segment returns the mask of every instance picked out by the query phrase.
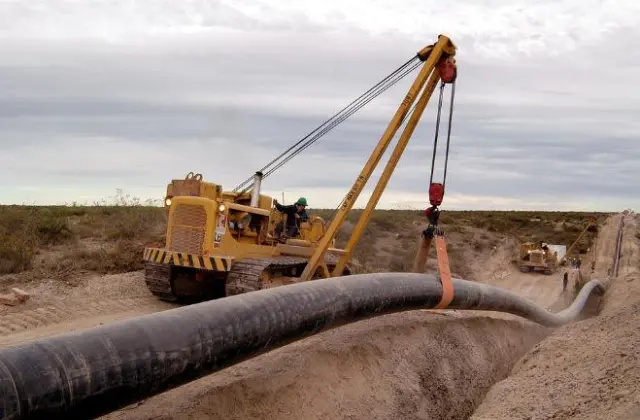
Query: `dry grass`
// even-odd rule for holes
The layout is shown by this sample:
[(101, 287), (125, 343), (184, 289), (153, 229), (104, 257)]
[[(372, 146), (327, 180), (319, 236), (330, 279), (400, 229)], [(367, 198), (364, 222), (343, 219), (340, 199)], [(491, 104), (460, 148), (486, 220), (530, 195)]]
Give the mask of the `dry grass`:
[[(69, 278), (68, 273), (80, 271), (107, 273), (134, 271), (142, 268), (141, 254), (144, 246), (162, 246), (164, 242), (166, 218), (164, 209), (119, 193), (114, 198), (89, 206), (70, 205), (66, 206), (0, 206), (0, 274), (40, 271), (44, 276), (59, 272), (59, 278)], [(453, 270), (463, 274), (466, 268), (463, 256), (465, 252), (480, 252), (496, 245), (499, 239), (506, 236), (513, 236), (521, 240), (544, 240), (550, 243), (569, 244), (575, 240), (590, 214), (558, 212), (499, 212), (477, 211), (451, 212), (444, 210), (440, 222), (451, 237), (449, 252)], [(409, 271), (416, 251), (419, 232), (426, 227), (422, 211), (392, 210), (376, 210), (353, 254), (359, 271)], [(337, 237), (338, 246), (343, 246), (362, 211), (354, 210), (348, 215), (347, 222)], [(595, 234), (588, 233), (576, 248), (586, 252)], [(310, 212), (329, 219), (332, 210), (314, 210)], [(602, 219), (607, 215), (598, 213), (597, 218)]]
[[(447, 233), (449, 246), (448, 251), (452, 270), (462, 276), (470, 274), (470, 260), (497, 245), (502, 238), (513, 237), (521, 242), (543, 240), (552, 244), (560, 244), (568, 246), (575, 241), (586, 225), (588, 218), (593, 215), (601, 222), (607, 217), (606, 213), (560, 212), (490, 211), (443, 211), (440, 217), (440, 223)], [(395, 210), (377, 210), (374, 214), (353, 254), (359, 271), (410, 271), (417, 249), (419, 232), (426, 227), (426, 219), (421, 211)], [(586, 254), (597, 233), (587, 232), (576, 245), (573, 253)], [(337, 235), (337, 246), (344, 246), (350, 234), (350, 229), (344, 229)], [(347, 216), (347, 222), (353, 225), (357, 223), (362, 211), (354, 210)], [(316, 212), (322, 217), (328, 218), (333, 213), (330, 209)]]
[(94, 271), (104, 273), (130, 271), (142, 268), (141, 251), (145, 245), (154, 244), (161, 245), (164, 241), (164, 225), (167, 219), (162, 208), (140, 203), (139, 201), (119, 193), (115, 200), (102, 202), (92, 206), (0, 206), (0, 274), (17, 273), (36, 268), (46, 268), (52, 271), (63, 271), (71, 269)]

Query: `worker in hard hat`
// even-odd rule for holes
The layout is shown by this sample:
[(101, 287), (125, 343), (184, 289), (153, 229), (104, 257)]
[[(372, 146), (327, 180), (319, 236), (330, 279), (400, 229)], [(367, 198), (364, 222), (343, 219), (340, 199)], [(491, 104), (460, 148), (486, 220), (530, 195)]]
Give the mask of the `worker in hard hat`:
[[(300, 223), (308, 221), (308, 215), (306, 211), (307, 201), (305, 197), (300, 197), (293, 205), (283, 205), (274, 200), (274, 205), (277, 210), (287, 215), (286, 226), (285, 233), (287, 237), (294, 237), (299, 235), (300, 231)], [(276, 227), (275, 232), (276, 236), (280, 236), (283, 226), (280, 224)]]

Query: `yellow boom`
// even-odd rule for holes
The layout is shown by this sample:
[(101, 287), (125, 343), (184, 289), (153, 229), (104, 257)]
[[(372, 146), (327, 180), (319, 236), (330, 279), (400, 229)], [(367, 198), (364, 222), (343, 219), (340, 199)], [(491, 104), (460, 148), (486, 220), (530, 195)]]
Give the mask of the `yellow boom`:
[[(408, 122), (400, 139), (374, 191), (347, 244), (346, 251), (332, 273), (323, 273), (325, 277), (340, 275), (353, 250), (363, 233), (373, 210), (377, 204), (418, 122), (437, 83), (441, 77), (436, 67), (444, 57), (454, 57), (456, 47), (448, 37), (441, 35), (435, 44), (426, 47), (418, 53), (424, 64), (371, 155), (344, 200), (301, 275), (301, 280), (305, 281), (311, 279), (331, 242), (342, 225), (348, 213), (352, 208), (399, 128), (417, 96), (429, 78), (429, 82)], [(321, 266), (325, 272), (327, 267)]]

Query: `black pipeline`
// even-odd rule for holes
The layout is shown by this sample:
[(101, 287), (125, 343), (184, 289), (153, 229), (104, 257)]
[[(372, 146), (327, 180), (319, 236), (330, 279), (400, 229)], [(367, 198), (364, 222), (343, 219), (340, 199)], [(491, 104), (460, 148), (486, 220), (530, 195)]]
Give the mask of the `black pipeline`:
[[(0, 419), (89, 419), (109, 412), (321, 331), (368, 318), (403, 311), (434, 308), (441, 298), (442, 288), (438, 280), (431, 275), (408, 273), (377, 273), (341, 277), (294, 284), (192, 305), (131, 319), (87, 330), (39, 340), (0, 350)], [(570, 307), (559, 313), (554, 314), (509, 291), (488, 285), (454, 278), (454, 297), (449, 309), (487, 310), (511, 313), (547, 326), (559, 326), (572, 320), (580, 313), (591, 293), (603, 294), (604, 290), (600, 282), (595, 279), (586, 284)]]

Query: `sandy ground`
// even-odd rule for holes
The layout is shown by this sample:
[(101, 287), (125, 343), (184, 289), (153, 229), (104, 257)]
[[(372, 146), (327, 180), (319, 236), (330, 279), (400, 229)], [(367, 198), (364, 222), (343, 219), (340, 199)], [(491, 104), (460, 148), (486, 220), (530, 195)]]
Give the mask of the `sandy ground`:
[[(469, 418), (491, 385), (505, 376), (516, 362), (552, 331), (511, 315), (485, 312), (446, 312), (439, 314), (422, 311), (386, 316), (345, 326), (290, 345), (150, 399), (133, 407), (129, 407), (104, 417), (109, 420), (138, 419), (280, 419), (464, 419)], [(562, 271), (550, 276), (521, 272), (510, 262), (515, 244), (507, 241), (490, 256), (476, 265), (477, 280), (505, 287), (529, 298), (546, 307), (564, 308), (570, 300), (570, 293), (562, 293)], [(616, 223), (611, 223), (602, 230), (605, 235), (615, 235)]]
[(560, 306), (565, 307), (570, 301), (565, 302), (563, 297), (571, 294), (562, 294), (562, 282), (564, 269), (560, 269), (555, 273), (548, 275), (537, 273), (522, 273), (512, 262), (514, 250), (518, 250), (518, 243), (512, 239), (508, 239), (490, 255), (486, 262), (481, 261), (477, 263), (474, 271), (479, 274), (477, 278), (468, 279), (490, 284), (513, 291), (531, 300), (548, 309), (558, 302), (563, 302)]
[(104, 419), (323, 419), (428, 419), (466, 419), (496, 378), (504, 377), (517, 359), (546, 334), (544, 328), (524, 323), (484, 317), (458, 319), (426, 312), (411, 312), (387, 316), (333, 330), (290, 345), (152, 398), (132, 409), (124, 409), (109, 415)]
[(89, 277), (76, 287), (61, 287), (58, 280), (45, 281), (34, 287), (24, 287), (32, 296), (23, 304), (11, 307), (0, 305), (0, 346), (4, 346), (75, 330), (91, 327), (118, 320), (173, 308), (177, 306), (159, 300), (151, 295), (147, 289), (141, 272), (118, 275)]
[[(104, 419), (214, 419), (218, 418), (321, 419), (380, 419), (395, 418), (418, 419), (461, 419), (469, 417), (494, 382), (506, 377), (517, 361), (552, 331), (510, 315), (492, 313), (416, 311), (382, 317), (345, 326), (298, 342), (108, 415)], [(86, 278), (79, 286), (62, 290), (54, 282), (45, 282), (32, 289), (33, 298), (24, 305), (0, 308), (0, 347), (71, 330), (85, 328), (129, 317), (170, 309), (175, 306), (157, 300), (146, 289), (141, 272), (122, 275)], [(562, 270), (550, 276), (520, 272), (509, 263), (515, 244), (504, 242), (486, 260), (475, 263), (476, 280), (508, 288), (554, 310), (562, 309), (570, 301), (570, 294), (562, 292)], [(603, 228), (597, 255), (605, 272), (614, 247), (609, 247), (617, 225), (615, 219)]]
[[(539, 344), (518, 363), (509, 377), (494, 386), (472, 418), (476, 420), (503, 419), (523, 420), (552, 419), (640, 419), (640, 351), (638, 347), (640, 331), (640, 220), (636, 217), (626, 217), (620, 264), (619, 276), (612, 281), (611, 287), (605, 298), (603, 308), (599, 316), (560, 328), (551, 336)], [(596, 274), (605, 274), (611, 264), (602, 253), (597, 261)], [(603, 235), (602, 241), (612, 240)]]

